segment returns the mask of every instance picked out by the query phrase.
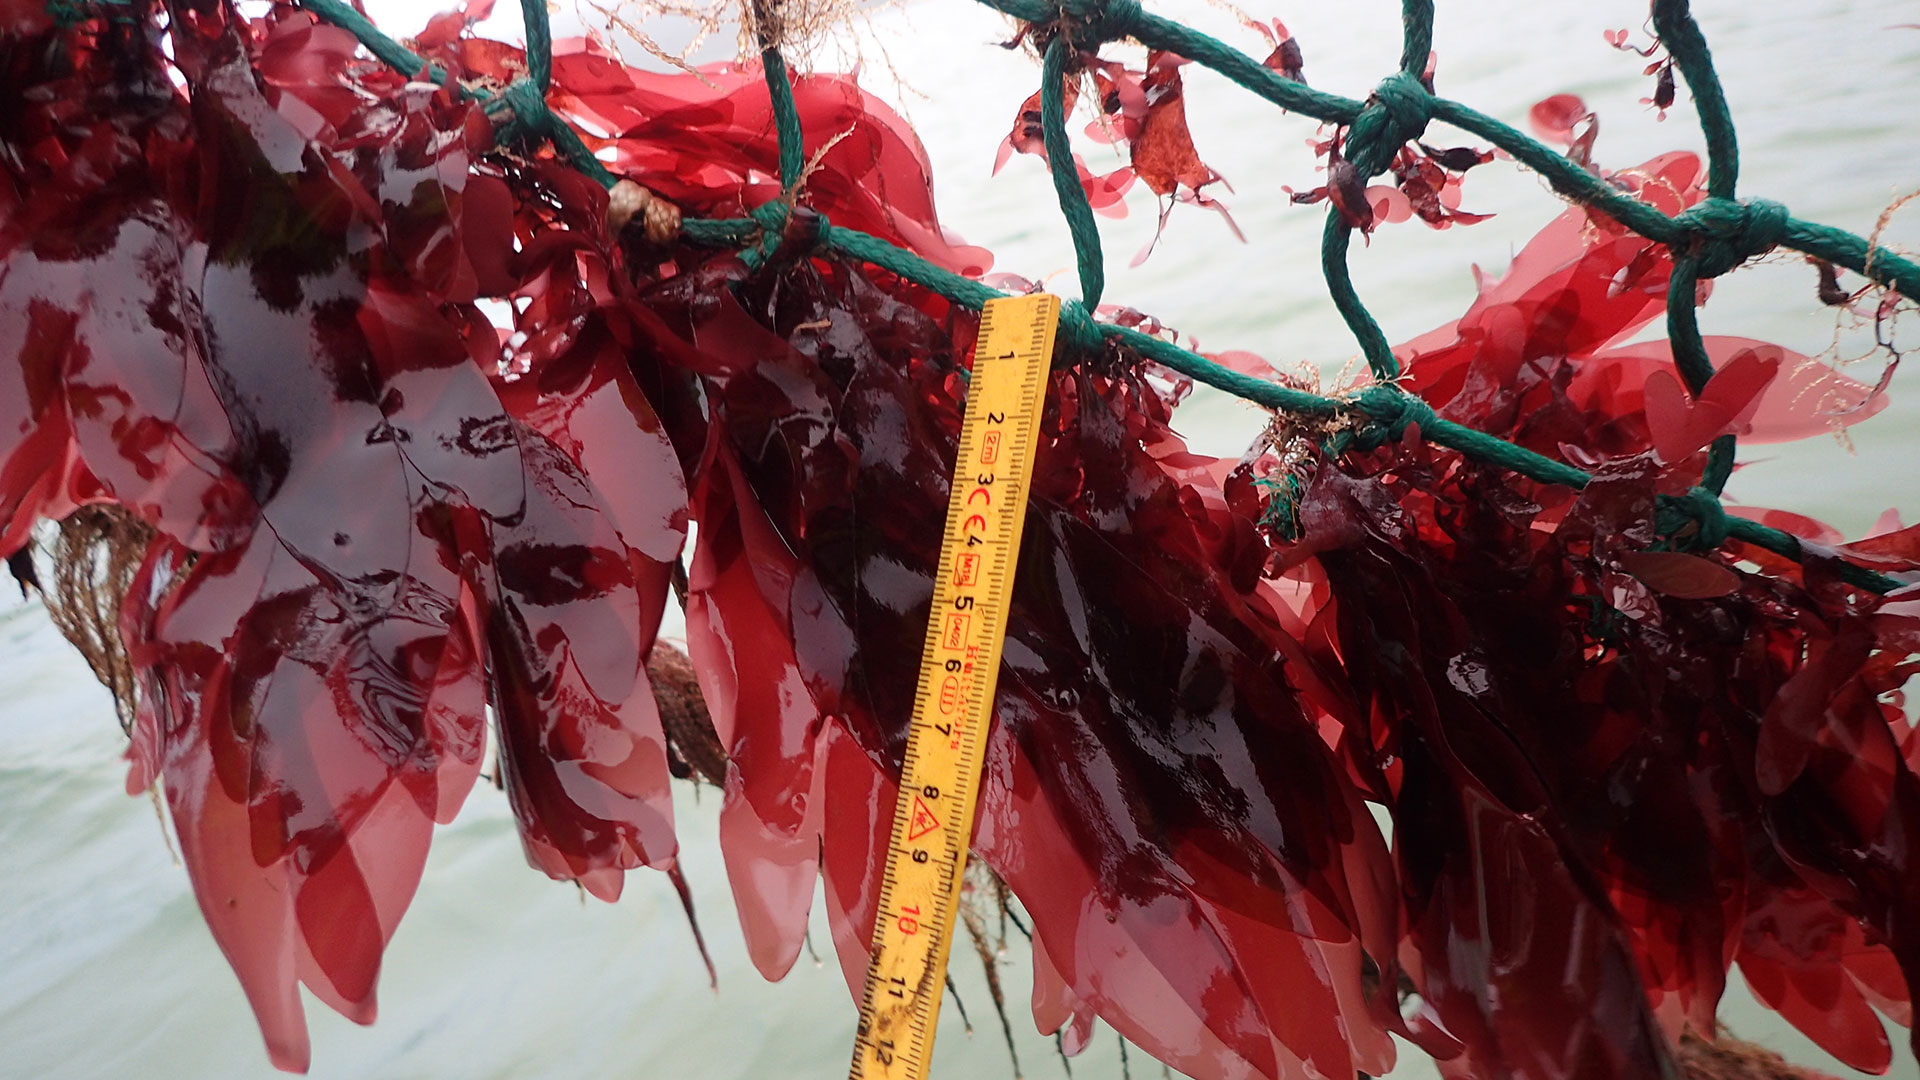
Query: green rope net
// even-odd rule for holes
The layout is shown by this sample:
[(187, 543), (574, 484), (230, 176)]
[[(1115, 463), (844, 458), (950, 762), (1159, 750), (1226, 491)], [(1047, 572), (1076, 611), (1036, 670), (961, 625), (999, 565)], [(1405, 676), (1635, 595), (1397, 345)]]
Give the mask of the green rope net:
[[(1591, 474), (1435, 414), (1424, 401), (1398, 388), (1399, 367), (1385, 336), (1355, 289), (1347, 265), (1352, 226), (1331, 208), (1322, 238), (1321, 262), (1330, 297), (1358, 342), (1376, 382), (1350, 397), (1327, 397), (1241, 374), (1159, 338), (1092, 318), (1104, 290), (1104, 258), (1094, 217), (1068, 151), (1063, 83), (1071, 53), (1126, 38), (1202, 65), (1284, 110), (1347, 128), (1344, 151), (1363, 183), (1387, 170), (1398, 147), (1420, 138), (1431, 121), (1444, 121), (1489, 142), (1546, 179), (1556, 192), (1666, 246), (1674, 256), (1667, 305), (1668, 333), (1676, 366), (1691, 395), (1701, 394), (1713, 372), (1694, 312), (1695, 286), (1781, 246), (1851, 270), (1907, 297), (1920, 299), (1920, 264), (1840, 229), (1795, 218), (1777, 201), (1735, 198), (1739, 160), (1734, 124), (1705, 40), (1685, 0), (1653, 0), (1652, 26), (1693, 94), (1708, 149), (1707, 197), (1673, 217), (1614, 187), (1549, 146), (1465, 105), (1434, 94), (1421, 79), (1432, 46), (1432, 0), (1404, 0), (1401, 65), (1362, 102), (1294, 82), (1210, 36), (1146, 11), (1134, 0), (978, 0), (1046, 31), (1041, 94), (1043, 135), (1056, 192), (1076, 251), (1083, 299), (1063, 303), (1060, 330), (1068, 350), (1097, 353), (1110, 341), (1218, 390), (1269, 409), (1310, 417), (1348, 416), (1358, 422), (1328, 449), (1376, 445), (1416, 423), (1426, 440), (1541, 482), (1584, 488)], [(549, 143), (564, 161), (610, 189), (619, 181), (546, 102), (552, 62), (547, 8), (543, 0), (523, 0), (529, 73), (495, 95), (452, 84), (451, 91), (482, 104), (499, 125), (502, 142)], [(774, 112), (784, 195), (739, 219), (686, 219), (681, 238), (695, 244), (741, 247), (749, 265), (758, 265), (784, 230), (804, 167), (800, 123), (787, 67), (777, 46), (763, 39), (761, 56)], [(1705, 549), (1735, 539), (1797, 561), (1804, 555), (1795, 536), (1725, 512), (1720, 497), (1734, 461), (1734, 437), (1726, 434), (1713, 442), (1701, 482), (1686, 496), (1661, 498), (1658, 526), (1668, 535), (1693, 522), (1692, 544)], [(1002, 293), (868, 234), (835, 225), (819, 216), (816, 247), (872, 265), (975, 310)], [(299, 0), (312, 15), (350, 31), (376, 58), (402, 72), (448, 84), (449, 74), (390, 38), (343, 0)], [(1885, 594), (1902, 583), (1862, 567), (1838, 563), (1839, 576), (1857, 587)]]

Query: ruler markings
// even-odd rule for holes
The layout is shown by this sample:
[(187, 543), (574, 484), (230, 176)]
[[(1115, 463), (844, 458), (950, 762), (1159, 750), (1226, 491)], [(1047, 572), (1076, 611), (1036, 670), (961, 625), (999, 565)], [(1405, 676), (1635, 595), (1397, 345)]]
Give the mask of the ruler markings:
[(958, 884), (975, 817), (974, 795), (983, 762), (1038, 427), (1061, 302), (1045, 293), (990, 301), (982, 314), (910, 731), (871, 947), (850, 1076), (859, 1080), (927, 1080), (958, 901)]

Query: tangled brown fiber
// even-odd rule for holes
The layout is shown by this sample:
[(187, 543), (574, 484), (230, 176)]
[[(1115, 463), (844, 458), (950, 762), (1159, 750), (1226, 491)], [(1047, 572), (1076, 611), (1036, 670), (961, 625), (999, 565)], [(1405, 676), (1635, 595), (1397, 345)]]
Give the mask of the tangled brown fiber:
[(1723, 1029), (1713, 1041), (1706, 1040), (1689, 1031), (1682, 1035), (1677, 1059), (1687, 1080), (1836, 1080), (1829, 1074), (1790, 1064), (1778, 1054), (1759, 1046), (1731, 1037)]
[(648, 672), (668, 745), (670, 769), (677, 778), (704, 781), (719, 787), (724, 785), (728, 761), (727, 754), (714, 727), (691, 662), (684, 652), (664, 641), (656, 642), (647, 662)]
[[(587, 0), (587, 5), (603, 22), (608, 35), (628, 39), (662, 62), (697, 75), (691, 59), (710, 39), (734, 32), (737, 57), (745, 59), (768, 47), (779, 48), (803, 64), (813, 51), (863, 15), (859, 0), (606, 0)], [(677, 48), (667, 48), (645, 28), (664, 19), (670, 19), (681, 25), (686, 40)]]
[[(961, 921), (983, 970), (989, 995), (1001, 1027), (1009, 1054), (1014, 1080), (1021, 1080), (1022, 1073), (1006, 1006), (1006, 997), (999, 976), (1000, 958), (1006, 951), (1006, 927), (1012, 914), (1010, 903), (1011, 894), (1005, 882), (985, 863), (976, 858), (969, 858), (963, 875), (962, 900), (959, 910)], [(997, 934), (988, 927), (988, 915), (998, 915), (1000, 925)]]
[(153, 535), (153, 528), (131, 511), (105, 504), (82, 507), (58, 523), (42, 542), (37, 563), (37, 586), (52, 623), (83, 657), (96, 677), (113, 696), (117, 718), (123, 730), (130, 730), (137, 703), (133, 668), (119, 631), (121, 606)]

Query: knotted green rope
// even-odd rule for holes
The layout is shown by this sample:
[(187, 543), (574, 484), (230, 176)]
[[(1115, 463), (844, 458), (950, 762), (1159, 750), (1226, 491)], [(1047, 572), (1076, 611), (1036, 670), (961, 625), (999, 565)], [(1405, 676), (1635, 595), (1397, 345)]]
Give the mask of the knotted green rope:
[[(1351, 124), (1346, 137), (1347, 160), (1358, 175), (1361, 187), (1388, 168), (1401, 147), (1421, 136), (1431, 117), (1431, 96), (1420, 81), (1431, 49), (1433, 6), (1431, 0), (1403, 0), (1403, 47), (1400, 70), (1384, 79)], [(1376, 380), (1385, 383), (1399, 378), (1399, 366), (1384, 333), (1356, 292), (1347, 263), (1352, 229), (1339, 206), (1330, 206), (1322, 240), (1322, 269), (1332, 301), (1356, 339)]]
[[(1738, 172), (1738, 146), (1733, 123), (1705, 41), (1684, 0), (1655, 0), (1652, 11), (1655, 30), (1692, 91), (1708, 150), (1708, 199), (1675, 218), (1686, 221), (1696, 240), (1688, 252), (1675, 247), (1667, 305), (1667, 322), (1671, 353), (1691, 396), (1698, 400), (1713, 373), (1695, 313), (1698, 279), (1719, 276), (1755, 253), (1775, 246), (1786, 209), (1774, 203), (1762, 215), (1760, 244), (1749, 241), (1751, 208), (1733, 202)], [(1701, 485), (1693, 491), (1717, 500), (1734, 468), (1736, 436), (1726, 433), (1711, 442)]]
[[(1352, 446), (1378, 445), (1417, 425), (1425, 440), (1542, 482), (1582, 489), (1592, 478), (1582, 470), (1437, 415), (1429, 405), (1391, 384), (1398, 370), (1379, 328), (1353, 291), (1346, 270), (1347, 230), (1333, 214), (1322, 244), (1330, 290), (1376, 372), (1377, 384), (1349, 399), (1329, 398), (1235, 372), (1157, 337), (1095, 320), (1089, 312), (1102, 293), (1100, 242), (1064, 136), (1064, 79), (1068, 48), (1083, 49), (1124, 35), (1200, 63), (1285, 109), (1351, 127), (1348, 144), (1355, 166), (1371, 178), (1432, 119), (1444, 120), (1487, 140), (1548, 179), (1555, 190), (1668, 247), (1676, 254), (1668, 308), (1676, 366), (1696, 396), (1712, 375), (1691, 304), (1698, 280), (1724, 272), (1779, 244), (1848, 268), (1910, 297), (1920, 296), (1920, 265), (1836, 228), (1796, 220), (1778, 203), (1733, 200), (1737, 163), (1730, 119), (1708, 56), (1683, 0), (1657, 0), (1654, 12), (1664, 40), (1698, 98), (1710, 148), (1709, 199), (1671, 218), (1500, 121), (1429, 92), (1419, 81), (1431, 43), (1431, 0), (1405, 0), (1402, 66), (1363, 103), (1292, 83), (1217, 40), (1140, 10), (1137, 0), (1066, 0), (1059, 9), (1041, 0), (980, 0), (1019, 18), (1059, 24), (1043, 67), (1043, 137), (1069, 225), (1086, 208), (1085, 230), (1074, 228), (1085, 303), (1063, 303), (1061, 326), (1067, 346), (1083, 355), (1114, 343), (1207, 385), (1270, 409), (1321, 418), (1353, 414), (1363, 425), (1346, 438)], [(776, 248), (793, 212), (788, 204), (804, 167), (800, 125), (789, 75), (776, 47), (763, 50), (786, 195), (740, 219), (683, 220), (681, 235), (691, 243), (748, 248), (742, 257), (762, 260)], [(576, 131), (553, 114), (544, 99), (552, 58), (543, 2), (523, 0), (529, 27), (529, 76), (490, 99), (456, 83), (450, 90), (512, 115), (503, 138), (546, 138), (568, 162), (610, 187), (617, 179), (594, 158)], [(1732, 465), (1731, 439), (1717, 440), (1701, 485), (1682, 498), (1661, 497), (1657, 524), (1664, 535), (1694, 528), (1686, 545), (1706, 549), (1733, 538), (1798, 561), (1806, 554), (1792, 535), (1726, 513), (1717, 495)], [(869, 234), (833, 225), (822, 217), (813, 222), (812, 241), (819, 249), (863, 262), (975, 309), (1003, 294)], [(313, 15), (347, 29), (389, 66), (448, 85), (448, 74), (392, 40), (341, 0), (300, 0)], [(1884, 594), (1904, 583), (1841, 560), (1829, 560), (1831, 571), (1855, 586)], [(1061, 162), (1073, 181), (1071, 194), (1061, 182)]]
[(340, 0), (301, 0), (301, 6), (314, 16), (351, 32), (372, 55), (401, 73), (448, 87), (460, 99), (480, 103), (499, 126), (496, 138), (503, 143), (550, 141), (564, 161), (609, 189), (618, 179), (592, 153), (577, 132), (551, 112), (545, 98), (551, 78), (551, 33), (543, 0), (522, 0), (528, 40), (528, 77), (514, 82), (498, 94), (489, 96), (457, 82), (443, 69), (384, 34), (358, 10)]
[[(1688, 0), (1654, 0), (1652, 16), (1656, 32), (1691, 89), (1708, 149), (1708, 198), (1674, 218), (1692, 234), (1687, 251), (1676, 246), (1667, 306), (1670, 349), (1691, 396), (1699, 398), (1713, 372), (1695, 314), (1698, 279), (1715, 277), (1776, 246), (1790, 216), (1783, 205), (1763, 200), (1745, 205), (1734, 201), (1738, 172), (1738, 148), (1734, 125), (1704, 38), (1689, 10)], [(1736, 453), (1736, 437), (1730, 433), (1713, 439), (1698, 491), (1717, 498), (1732, 472)]]
[[(1487, 140), (1547, 179), (1552, 187), (1566, 198), (1598, 210), (1649, 239), (1668, 245), (1687, 240), (1686, 230), (1656, 208), (1612, 186), (1556, 150), (1506, 124), (1450, 99), (1433, 96), (1428, 106), (1431, 119), (1444, 121)], [(1352, 125), (1366, 104), (1294, 83), (1241, 52), (1205, 34), (1149, 12), (1130, 21), (1126, 35), (1153, 49), (1170, 51), (1214, 71), (1276, 105), (1331, 124)], [(1879, 246), (1870, 249), (1865, 240), (1839, 229), (1789, 218), (1783, 230), (1780, 245), (1833, 262), (1911, 297), (1920, 297), (1920, 264)], [(984, 5), (1020, 19), (1043, 24), (1062, 19), (1062, 11), (1047, 0), (977, 0)], [(1075, 38), (1082, 49), (1091, 43), (1083, 38)]]
[(1057, 27), (1068, 38), (1075, 49), (1084, 51), (1097, 48), (1099, 44), (1133, 36), (1135, 28), (1144, 15), (1140, 0), (1060, 0)]

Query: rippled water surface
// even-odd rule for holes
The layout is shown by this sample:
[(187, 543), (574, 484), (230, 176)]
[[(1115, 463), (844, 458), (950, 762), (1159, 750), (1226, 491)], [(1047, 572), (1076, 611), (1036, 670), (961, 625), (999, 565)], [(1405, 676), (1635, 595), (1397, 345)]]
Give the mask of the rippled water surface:
[[(361, 1030), (314, 1005), (314, 1076), (366, 1078), (764, 1078), (844, 1076), (855, 1011), (836, 968), (802, 961), (783, 984), (763, 983), (741, 946), (716, 844), (716, 793), (678, 793), (684, 862), (720, 976), (712, 992), (667, 879), (637, 873), (618, 906), (589, 902), (524, 866), (504, 798), (484, 786), (437, 840), (415, 903), (388, 951), (379, 1024)], [(107, 698), (33, 605), (0, 604), (0, 1077), (271, 1077), (240, 990), (202, 924), (182, 870), (170, 860), (152, 804), (122, 795), (121, 739)], [(1744, 193), (1780, 198), (1801, 216), (1865, 233), (1896, 195), (1920, 188), (1920, 141), (1912, 125), (1920, 56), (1920, 6), (1909, 0), (1701, 4), (1700, 15), (1740, 126)], [(1325, 297), (1316, 266), (1321, 210), (1290, 206), (1280, 186), (1314, 187), (1310, 121), (1284, 115), (1206, 73), (1188, 69), (1189, 114), (1200, 153), (1235, 185), (1227, 200), (1250, 242), (1240, 246), (1214, 215), (1180, 206), (1150, 260), (1131, 270), (1124, 263), (1152, 237), (1154, 210), (1143, 191), (1128, 220), (1103, 223), (1110, 256), (1108, 299), (1152, 312), (1213, 349), (1240, 348), (1335, 376), (1356, 350)], [(904, 105), (930, 149), (945, 223), (997, 252), (1000, 266), (1072, 294), (1071, 247), (1039, 161), (1020, 157), (989, 179), (995, 148), (1038, 79), (1037, 64), (990, 45), (1009, 35), (1003, 19), (965, 0), (919, 0), (876, 16), (865, 54), (868, 82), (887, 93), (889, 66), (909, 84)], [(1489, 0), (1442, 5), (1436, 35), (1440, 90), (1517, 124), (1536, 98), (1576, 91), (1604, 116), (1598, 158), (1615, 168), (1701, 141), (1684, 102), (1660, 124), (1637, 103), (1652, 87), (1639, 59), (1607, 48), (1601, 30), (1641, 24), (1645, 0)], [(1396, 342), (1459, 315), (1473, 295), (1472, 263), (1494, 272), (1559, 206), (1538, 181), (1504, 164), (1473, 172), (1464, 207), (1500, 215), (1482, 225), (1435, 234), (1414, 223), (1383, 228), (1353, 259), (1356, 284)], [(1856, 534), (1889, 505), (1920, 516), (1920, 370), (1895, 377), (1892, 407), (1854, 430), (1851, 448), (1831, 439), (1756, 450), (1728, 489), (1735, 498), (1812, 513)], [(1252, 12), (1283, 17), (1304, 46), (1310, 81), (1357, 98), (1395, 63), (1399, 12), (1388, 0), (1346, 0)], [(1814, 302), (1812, 270), (1784, 256), (1723, 283), (1700, 317), (1707, 332), (1744, 334), (1817, 354), (1834, 338), (1834, 320)], [(969, 1039), (951, 1000), (943, 1017), (936, 1076), (995, 1080), (1013, 1075), (976, 963), (960, 949), (953, 969), (977, 1033)], [(1180, 424), (1201, 450), (1236, 453), (1260, 424), (1253, 409), (1202, 390), (1183, 410)], [(1003, 968), (1026, 1077), (1067, 1075), (1026, 1015), (1027, 965), (1015, 947)], [(1736, 993), (1724, 1013), (1736, 1032), (1837, 1071), (1809, 1044)], [(1261, 44), (1217, 7), (1155, 1), (1148, 7), (1213, 31), (1252, 52)], [(1120, 1046), (1109, 1032), (1072, 1065), (1074, 1077), (1120, 1077)], [(388, 28), (407, 33), (423, 23), (428, 6), (368, 5)], [(1920, 249), (1920, 206), (1895, 221), (1887, 239)], [(1394, 1077), (1432, 1077), (1428, 1064), (1409, 1060)], [(1159, 1075), (1136, 1051), (1132, 1076)], [(1894, 1075), (1920, 1077), (1903, 1050)], [(517, 36), (510, 14), (492, 32)], [(1436, 129), (1438, 146), (1467, 141)], [(1877, 360), (1853, 372), (1872, 382)]]

